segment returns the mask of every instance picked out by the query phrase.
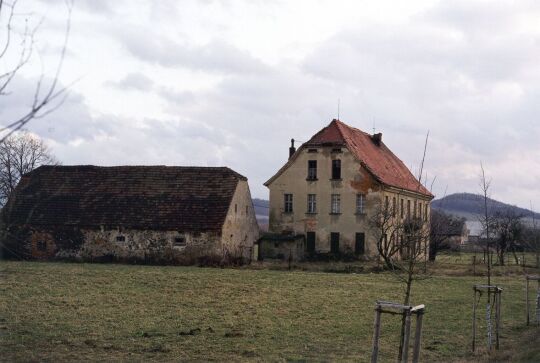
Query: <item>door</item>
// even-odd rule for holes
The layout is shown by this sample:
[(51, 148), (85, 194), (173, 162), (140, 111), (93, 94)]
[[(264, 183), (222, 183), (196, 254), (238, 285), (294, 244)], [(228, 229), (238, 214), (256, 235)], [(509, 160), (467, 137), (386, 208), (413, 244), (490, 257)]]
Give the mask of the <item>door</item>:
[(309, 254), (314, 254), (315, 252), (315, 246), (316, 236), (315, 232), (307, 232), (306, 247), (308, 255)]
[(356, 233), (355, 244), (355, 254), (359, 255), (363, 255), (365, 252), (365, 234), (363, 233)]
[(338, 233), (332, 232), (331, 235), (331, 241), (330, 239), (331, 245), (331, 253), (336, 254), (340, 253), (339, 252), (339, 244), (340, 234)]

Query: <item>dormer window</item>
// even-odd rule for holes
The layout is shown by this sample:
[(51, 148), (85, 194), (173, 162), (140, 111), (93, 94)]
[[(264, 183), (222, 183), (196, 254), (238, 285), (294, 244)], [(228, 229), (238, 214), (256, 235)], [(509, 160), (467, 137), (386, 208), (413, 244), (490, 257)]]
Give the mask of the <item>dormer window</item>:
[(340, 148), (333, 148), (332, 151), (332, 153), (342, 153), (342, 149)]
[(317, 153), (318, 151), (318, 150), (314, 148), (310, 148), (309, 150), (308, 148), (308, 153)]

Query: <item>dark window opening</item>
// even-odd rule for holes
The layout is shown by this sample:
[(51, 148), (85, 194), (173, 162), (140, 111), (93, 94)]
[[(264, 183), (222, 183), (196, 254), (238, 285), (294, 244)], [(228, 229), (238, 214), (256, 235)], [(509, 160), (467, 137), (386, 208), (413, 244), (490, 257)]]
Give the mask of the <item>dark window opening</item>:
[(342, 153), (342, 149), (340, 148), (333, 148), (332, 151), (332, 153)]
[(235, 206), (235, 213), (237, 213), (238, 207), (236, 203)]
[(400, 215), (402, 219), (404, 216), (404, 199), (401, 199), (401, 202)]
[(293, 211), (293, 195), (291, 194), (284, 194), (284, 212), (287, 213), (292, 213)]
[(311, 148), (312, 149), (308, 149), (308, 153), (316, 153), (319, 151), (317, 149)]
[(125, 237), (126, 236), (120, 235), (116, 237), (116, 241), (119, 242), (125, 242)]
[(246, 213), (246, 217), (248, 214), (248, 209), (249, 211), (248, 206), (245, 207)]
[(307, 237), (306, 246), (307, 252), (311, 254), (315, 253), (315, 246), (316, 236), (315, 232), (307, 232)]
[(36, 246), (38, 251), (46, 251), (47, 249), (47, 245), (46, 241), (40, 240), (41, 241), (37, 241)]
[(330, 249), (331, 253), (336, 254), (340, 253), (339, 252), (339, 247), (340, 233), (338, 232), (331, 232), (330, 239), (331, 244)]
[(174, 246), (177, 247), (182, 247), (187, 245), (185, 237), (181, 236), (177, 237), (175, 237), (174, 242)]
[(355, 254), (359, 255), (363, 255), (365, 252), (365, 233), (356, 233), (355, 240)]
[(310, 180), (316, 180), (317, 178), (317, 161), (315, 160), (308, 160), (308, 174), (307, 179)]
[(332, 179), (341, 179), (341, 160), (337, 159), (336, 160), (332, 160)]

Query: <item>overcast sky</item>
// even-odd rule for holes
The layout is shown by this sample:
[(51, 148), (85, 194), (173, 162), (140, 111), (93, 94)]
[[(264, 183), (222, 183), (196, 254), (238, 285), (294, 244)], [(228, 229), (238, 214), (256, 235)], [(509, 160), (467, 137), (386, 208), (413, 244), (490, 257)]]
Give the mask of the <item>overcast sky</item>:
[[(286, 162), (290, 138), (305, 141), (337, 116), (337, 105), (340, 98), (340, 120), (368, 132), (383, 132), (383, 141), (416, 173), (421, 159), (425, 135), (430, 131), (426, 168), (429, 185), (436, 175), (433, 191), (438, 197), (455, 192), (479, 192), (480, 161), (492, 181), (492, 197), (524, 207), (540, 208), (540, 1), (525, 1), (268, 1), (200, 0), (196, 1), (76, 0), (66, 60), (60, 78), (63, 85), (77, 80), (63, 106), (46, 118), (33, 121), (27, 129), (45, 139), (61, 163), (107, 165), (144, 164), (228, 166), (248, 177), (253, 197), (268, 198), (268, 191), (262, 184)], [(18, 21), (43, 22), (36, 36), (36, 55), (12, 85), (9, 96), (0, 97), (0, 125), (19, 115), (31, 101), (34, 83), (42, 71), (52, 76), (59, 56), (67, 14), (64, 0), (20, 0)], [(0, 70), (9, 66), (9, 58), (0, 63)]]

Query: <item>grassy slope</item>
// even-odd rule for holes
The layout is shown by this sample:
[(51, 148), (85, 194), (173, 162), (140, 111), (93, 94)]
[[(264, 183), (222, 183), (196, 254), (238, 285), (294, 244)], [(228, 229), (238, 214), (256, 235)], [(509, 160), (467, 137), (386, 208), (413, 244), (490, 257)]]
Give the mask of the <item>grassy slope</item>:
[[(385, 274), (362, 274), (356, 275), (295, 272), (112, 265), (14, 262), (0, 262), (0, 360), (9, 361), (135, 360), (327, 360), (368, 361), (371, 349), (374, 300), (379, 299), (400, 301), (402, 287), (392, 276)], [(471, 284), (484, 281), (480, 278), (437, 276), (431, 279), (417, 283), (413, 291), (413, 302), (427, 305), (422, 354), (422, 361), (473, 360), (469, 353), (472, 295)], [(503, 348), (511, 348), (524, 336), (536, 338), (523, 342), (523, 346), (532, 348), (540, 345), (538, 330), (524, 328), (523, 282), (521, 277), (497, 277), (496, 282), (504, 287), (503, 306), (504, 328), (501, 341)], [(383, 324), (382, 358), (395, 361), (395, 347), (397, 340), (397, 318), (385, 317)], [(526, 351), (528, 359), (540, 359), (539, 350)]]

